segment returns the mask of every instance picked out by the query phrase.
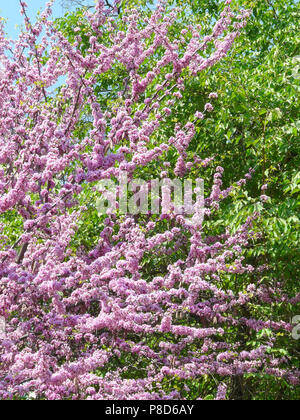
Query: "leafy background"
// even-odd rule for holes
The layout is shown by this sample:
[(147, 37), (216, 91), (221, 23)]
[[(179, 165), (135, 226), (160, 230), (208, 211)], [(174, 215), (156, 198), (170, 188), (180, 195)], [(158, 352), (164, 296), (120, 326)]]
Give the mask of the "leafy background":
[[(244, 189), (235, 189), (234, 200), (225, 200), (221, 209), (205, 227), (212, 234), (229, 225), (234, 229), (255, 210), (263, 212), (254, 228), (264, 236), (244, 255), (253, 266), (265, 264), (269, 267), (263, 274), (265, 284), (271, 286), (279, 282), (289, 298), (295, 296), (299, 290), (300, 233), (299, 228), (300, 207), (299, 112), (299, 65), (300, 61), (299, 34), (299, 2), (294, 0), (234, 0), (233, 7), (251, 8), (253, 12), (251, 19), (229, 55), (210, 70), (197, 77), (186, 74), (186, 87), (183, 99), (172, 108), (172, 116), (168, 118), (159, 133), (161, 141), (169, 137), (176, 122), (185, 122), (205, 104), (209, 93), (215, 90), (220, 95), (214, 110), (197, 128), (197, 133), (188, 150), (189, 156), (200, 155), (202, 159), (214, 156), (214, 166), (220, 165), (225, 168), (224, 183), (227, 188), (245, 175), (251, 167), (255, 169), (254, 177)], [(298, 400), (300, 396), (299, 387), (289, 385), (284, 379), (274, 378), (265, 374), (255, 374), (229, 380), (230, 399), (255, 400)], [(219, 14), (222, 3), (215, 0), (175, 0), (168, 3), (170, 9), (178, 5), (182, 7), (181, 17), (172, 28), (172, 36), (178, 38), (182, 29), (189, 24), (201, 24), (204, 36)], [(88, 209), (80, 223), (80, 228), (73, 242), (74, 252), (82, 247), (87, 251), (97, 244), (103, 221), (98, 215), (94, 205), (95, 193), (91, 187), (86, 186), (81, 196), (81, 203), (87, 205)], [(116, 93), (124, 87), (125, 69), (119, 64), (109, 72), (100, 76), (95, 90), (103, 110), (113, 111), (120, 100)], [(89, 39), (81, 2), (70, 1), (64, 4), (76, 3), (78, 9), (66, 13), (64, 17), (57, 20), (56, 24), (73, 43), (74, 27), (80, 27), (81, 48), (84, 53), (89, 47)], [(188, 385), (191, 391), (189, 396), (206, 395), (206, 399), (212, 399), (215, 392), (215, 378), (205, 377), (200, 381), (191, 381), (187, 384), (174, 378), (163, 383), (164, 390), (179, 389), (184, 393), (184, 386)], [(300, 307), (282, 303), (262, 307), (253, 305), (250, 311), (263, 319), (282, 320), (289, 321), (296, 315), (300, 314)], [(276, 339), (278, 344), (273, 352), (286, 357), (291, 367), (299, 368), (300, 345), (287, 334), (279, 333)], [(169, 261), (164, 256), (157, 255), (156, 260), (144, 258), (143, 266), (145, 278), (158, 274), (163, 274)], [(127, 7), (137, 7), (146, 15), (151, 12), (154, 2), (142, 0), (129, 0), (120, 3), (119, 14), (116, 18), (117, 27), (122, 29), (122, 15)], [(241, 330), (239, 337), (232, 337), (229, 330), (227, 339), (239, 340), (245, 345), (258, 346), (270, 338), (273, 332), (266, 330), (249, 336)], [(249, 284), (262, 279), (242, 275), (238, 281), (234, 276), (226, 275), (223, 280), (224, 286), (240, 292)], [(19, 235), (22, 224), (15, 213), (6, 214), (5, 233), (14, 242)], [(117, 360), (132, 366), (131, 377), (141, 378), (148, 363), (141, 359), (135, 360)], [(89, 129), (90, 109), (85, 109), (77, 129), (77, 136), (82, 138)], [(156, 178), (162, 169), (163, 159), (148, 167), (143, 176)], [(194, 177), (203, 176), (208, 190), (211, 183), (213, 169), (201, 172), (201, 168), (192, 172)], [(267, 194), (270, 198), (264, 210), (260, 204), (261, 186), (268, 184)], [(174, 166), (178, 156), (173, 154), (164, 157)], [(142, 69), (146, 73), (151, 67), (151, 58)], [(104, 30), (103, 43), (111, 42)], [(157, 337), (153, 337), (152, 347), (156, 345)], [(176, 260), (181, 256), (177, 254), (170, 257)], [(138, 223), (143, 224), (145, 220), (141, 216)]]

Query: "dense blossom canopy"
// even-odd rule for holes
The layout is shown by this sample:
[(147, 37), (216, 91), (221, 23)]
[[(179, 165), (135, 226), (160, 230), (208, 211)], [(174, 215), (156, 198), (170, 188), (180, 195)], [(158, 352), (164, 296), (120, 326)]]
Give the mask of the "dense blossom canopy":
[[(189, 224), (182, 215), (166, 214), (156, 217), (149, 213), (147, 223), (141, 225), (137, 217), (108, 215), (104, 220), (96, 248), (86, 251), (80, 247), (74, 251), (73, 242), (87, 208), (81, 203), (85, 189), (101, 180), (116, 178), (125, 171), (132, 180), (138, 171), (173, 151), (178, 157), (174, 172), (179, 177), (186, 176), (193, 167), (207, 167), (212, 162), (197, 157), (191, 162), (186, 151), (195, 134), (195, 128), (214, 108), (218, 95), (212, 91), (205, 106), (184, 125), (177, 123), (172, 137), (162, 142), (156, 134), (172, 112), (172, 105), (181, 98), (186, 71), (195, 76), (215, 64), (226, 55), (246, 23), (251, 11), (244, 10), (234, 13), (227, 0), (222, 14), (209, 35), (202, 39), (199, 28), (188, 27), (179, 39), (172, 38), (170, 29), (177, 18), (177, 9), (165, 14), (164, 2), (159, 3), (148, 20), (141, 21), (138, 9), (123, 15), (123, 31), (115, 30), (114, 12), (99, 0), (95, 9), (85, 14), (90, 46), (88, 51), (82, 52), (79, 37), (72, 43), (51, 23), (51, 4), (34, 24), (27, 18), (25, 2), (21, 3), (26, 28), (15, 43), (5, 37), (4, 26), (0, 27), (0, 211), (1, 215), (0, 276), (0, 314), (6, 321), (6, 332), (0, 339), (0, 399), (21, 398), (32, 394), (39, 399), (179, 399), (191, 396), (189, 385), (208, 375), (214, 375), (217, 383), (216, 399), (226, 399), (226, 380), (251, 373), (262, 372), (298, 384), (299, 372), (289, 369), (286, 358), (272, 356), (270, 351), (275, 344), (273, 337), (253, 348), (239, 341), (239, 331), (291, 330), (291, 324), (258, 318), (247, 310), (252, 304), (267, 305), (282, 301), (299, 302), (299, 296), (291, 299), (282, 293), (280, 284), (273, 290), (262, 282), (249, 283), (238, 292), (225, 287), (222, 279), (229, 274), (237, 276), (263, 272), (264, 267), (253, 267), (245, 262), (242, 251), (259, 238), (251, 227), (260, 214), (254, 214), (233, 233), (228, 228), (219, 236), (205, 235), (202, 224)], [(101, 109), (95, 90), (100, 76), (113, 69), (117, 64), (128, 72), (117, 104), (111, 111)], [(205, 219), (209, 218), (231, 194), (234, 189), (242, 187), (253, 174), (251, 169), (234, 187), (223, 189), (223, 167), (217, 167), (215, 173), (212, 190), (205, 198)], [(164, 254), (170, 257), (165, 272), (146, 276), (144, 270), (145, 257), (150, 262)], [(6, 230), (6, 218), (17, 214), (22, 218), (19, 236), (13, 244)], [(84, 113), (90, 115), (89, 130), (81, 137), (79, 128)], [(174, 379), (186, 381), (184, 389), (167, 387)], [(155, 62), (150, 71), (143, 72), (143, 64), (151, 56)], [(101, 43), (105, 30), (111, 42)], [(173, 257), (179, 249), (186, 259)], [(261, 200), (267, 200), (265, 185)]]

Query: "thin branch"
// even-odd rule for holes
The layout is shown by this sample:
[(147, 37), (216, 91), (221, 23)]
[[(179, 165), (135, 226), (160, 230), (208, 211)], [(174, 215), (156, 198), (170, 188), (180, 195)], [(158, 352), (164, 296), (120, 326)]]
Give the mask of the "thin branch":
[(24, 243), (22, 247), (19, 255), (17, 260), (17, 264), (20, 264), (23, 260), (26, 252), (28, 248), (29, 244), (27, 241), (26, 243)]
[(278, 19), (278, 15), (275, 8), (273, 2), (272, 4), (271, 0), (267, 0), (267, 2), (272, 10), (275, 18)]
[[(32, 24), (31, 24), (29, 19), (26, 13), (26, 9), (25, 9), (24, 5), (21, 0), (19, 0), (19, 2), (21, 6), (26, 20), (28, 21), (30, 28), (31, 33), (34, 35), (32, 28)], [(41, 77), (41, 65), (36, 48), (35, 49), (35, 56), (37, 61), (38, 69), (39, 76)], [(44, 86), (41, 86), (41, 87), (45, 101), (48, 102), (48, 97), (47, 99), (46, 91)], [(34, 47), (36, 47), (36, 45), (34, 42)]]

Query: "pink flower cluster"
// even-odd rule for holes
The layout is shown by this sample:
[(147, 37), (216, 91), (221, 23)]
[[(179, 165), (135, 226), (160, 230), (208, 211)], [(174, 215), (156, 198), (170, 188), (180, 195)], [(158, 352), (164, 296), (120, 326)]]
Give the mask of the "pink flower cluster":
[[(175, 377), (187, 381), (201, 380), (204, 375), (216, 375), (223, 378), (215, 392), (218, 400), (226, 399), (226, 380), (231, 377), (261, 372), (298, 383), (300, 373), (289, 370), (283, 357), (275, 359), (270, 354), (276, 343), (276, 332), (288, 332), (292, 326), (280, 320), (270, 320), (249, 315), (251, 304), (276, 305), (281, 292), (280, 285), (271, 291), (262, 283), (254, 284), (249, 280), (256, 269), (245, 262), (242, 251), (256, 239), (251, 225), (257, 216), (250, 217), (235, 233), (208, 234), (204, 226), (188, 224), (182, 216), (165, 215), (162, 219), (150, 217), (145, 226), (135, 217), (118, 218), (113, 215), (107, 217), (94, 250), (74, 249), (72, 243), (87, 208), (79, 205), (86, 189), (93, 187), (95, 181), (118, 177), (120, 171), (126, 171), (130, 177), (151, 163), (163, 159), (169, 150), (179, 155), (175, 173), (183, 177), (193, 165), (205, 167), (211, 162), (197, 157), (193, 163), (187, 161), (187, 149), (194, 136), (196, 122), (176, 127), (173, 137), (160, 141), (157, 134), (166, 117), (172, 113), (172, 101), (180, 99), (184, 88), (183, 71), (189, 67), (194, 74), (209, 68), (229, 51), (249, 15), (248, 10), (235, 17), (228, 2), (211, 35), (202, 40), (196, 29), (182, 47), (170, 39), (170, 28), (176, 20), (176, 11), (166, 13), (164, 2), (160, 2), (149, 19), (140, 24), (140, 13), (135, 10), (123, 16), (124, 31), (116, 31), (113, 20), (104, 2), (99, 0), (94, 11), (85, 12), (86, 25), (90, 30), (90, 49), (83, 54), (79, 39), (73, 45), (52, 25), (50, 4), (35, 24), (28, 21), (25, 2), (21, 3), (26, 29), (15, 43), (8, 40), (0, 22), (0, 215), (0, 315), (6, 322), (5, 337), (0, 338), (0, 400), (25, 397), (32, 393), (42, 399), (181, 399), (180, 391), (168, 392), (162, 385), (162, 379)], [(117, 106), (111, 110), (102, 110), (96, 94), (100, 76), (116, 69), (116, 63), (123, 65), (128, 74)], [(223, 168), (218, 167), (211, 194), (205, 201), (207, 218), (233, 189), (222, 190)], [(252, 334), (267, 328), (271, 330), (272, 336), (263, 346), (254, 349), (234, 339), (242, 328)], [(22, 232), (14, 244), (7, 233), (8, 211), (22, 220)], [(244, 288), (224, 286), (223, 278), (245, 276)], [(153, 60), (152, 70), (144, 74), (141, 68), (150, 56)], [(195, 116), (201, 120), (205, 112), (213, 112), (213, 106), (209, 103)], [(80, 130), (87, 114), (91, 117), (83, 137)], [(168, 264), (155, 265), (160, 257), (170, 256)], [(103, 29), (109, 32), (108, 42), (100, 41)], [(55, 95), (52, 90), (64, 77), (65, 82)], [(165, 53), (156, 60), (155, 52), (163, 47)], [(146, 268), (150, 259), (152, 268), (151, 275)], [(212, 92), (209, 99), (217, 99), (218, 95)], [(176, 258), (178, 251), (184, 258)]]

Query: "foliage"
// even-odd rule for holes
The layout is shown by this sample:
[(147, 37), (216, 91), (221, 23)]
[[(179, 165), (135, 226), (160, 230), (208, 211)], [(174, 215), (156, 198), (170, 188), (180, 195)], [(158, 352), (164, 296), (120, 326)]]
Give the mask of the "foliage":
[[(0, 394), (3, 399), (29, 398), (32, 392), (38, 399), (182, 399), (299, 399), (299, 369), (296, 342), (292, 340), (290, 319), (300, 306), (296, 280), (299, 276), (299, 157), (296, 139), (299, 127), (297, 119), (299, 83), (294, 71), (297, 48), (295, 24), (299, 4), (285, 1), (237, 1), (228, 6), (215, 1), (171, 2), (154, 7), (150, 2), (134, 0), (107, 7), (100, 0), (95, 10), (79, 9), (50, 25), (48, 9), (34, 26), (26, 18), (26, 5), (21, 2), (27, 30), (11, 48), (2, 31), (0, 51), (4, 70), (0, 80), (1, 121), (0, 160), (1, 217), (0, 282), (0, 314), (6, 318), (7, 330), (0, 349)], [(147, 180), (158, 177), (205, 178), (205, 221), (190, 224), (177, 215), (98, 216), (95, 206), (97, 180), (117, 178), (126, 169), (130, 178), (143, 177)], [(242, 8), (253, 8), (252, 17)]]

